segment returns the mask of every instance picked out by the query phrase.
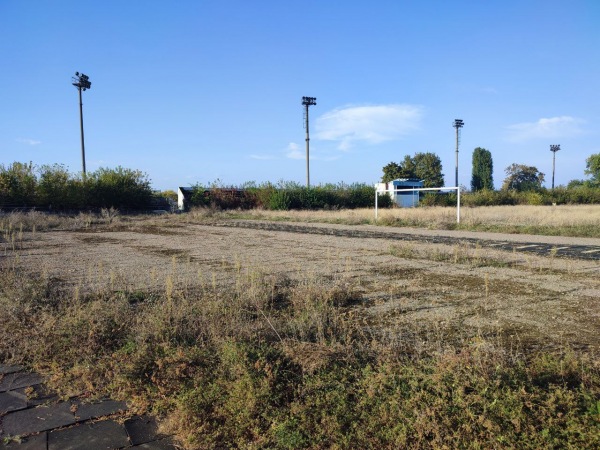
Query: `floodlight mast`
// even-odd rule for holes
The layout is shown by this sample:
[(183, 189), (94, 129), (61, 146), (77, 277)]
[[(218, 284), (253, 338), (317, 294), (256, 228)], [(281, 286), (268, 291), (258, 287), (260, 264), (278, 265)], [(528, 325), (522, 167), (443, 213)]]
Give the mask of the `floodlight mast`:
[(456, 154), (455, 175), (455, 187), (459, 187), (458, 180), (458, 164), (459, 144), (459, 138), (460, 134), (459, 130), (464, 126), (464, 124), (463, 120), (459, 119), (455, 119), (453, 126), (456, 130)]
[(553, 153), (553, 160), (552, 179), (552, 190), (554, 190), (555, 172), (555, 158), (556, 152), (560, 150), (560, 145), (550, 145), (550, 151), (554, 152)]
[(86, 175), (85, 152), (84, 141), (83, 115), (82, 104), (82, 91), (84, 91), (91, 88), (91, 83), (88, 76), (82, 73), (76, 72), (74, 77), (72, 79), (72, 85), (78, 89), (79, 95), (80, 122), (81, 143), (82, 165), (83, 176), (85, 177)]
[(309, 157), (309, 106), (316, 105), (316, 97), (308, 97), (304, 96), (302, 99), (302, 104), (305, 108), (305, 112), (304, 117), (305, 115), (306, 145), (306, 183), (307, 187), (310, 187), (310, 180)]

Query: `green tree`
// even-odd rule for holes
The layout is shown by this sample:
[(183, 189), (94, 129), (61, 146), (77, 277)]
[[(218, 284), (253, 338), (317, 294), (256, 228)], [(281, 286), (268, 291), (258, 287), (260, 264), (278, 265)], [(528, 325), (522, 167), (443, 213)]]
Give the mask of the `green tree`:
[(598, 154), (593, 154), (586, 159), (586, 168), (584, 173), (591, 176), (590, 183), (591, 181), (592, 186), (600, 186), (600, 153), (596, 153)]
[(390, 162), (390, 163), (383, 167), (383, 174), (381, 182), (385, 183), (401, 177), (402, 171), (402, 167), (398, 164), (394, 162)]
[(490, 190), (494, 190), (493, 177), (493, 164), (491, 152), (484, 148), (478, 147), (474, 149), (472, 159), (472, 174), (471, 187), (472, 191), (477, 191), (485, 189)]
[(414, 166), (414, 177), (418, 178), (424, 181), (424, 187), (444, 187), (444, 176), (442, 172), (442, 166), (440, 158), (436, 154), (429, 152), (424, 153), (416, 153), (413, 158)]
[(0, 205), (34, 206), (35, 202), (35, 190), (37, 182), (34, 170), (35, 169), (32, 163), (25, 163), (15, 162), (7, 167), (0, 165)]
[(540, 190), (545, 177), (546, 176), (535, 167), (518, 164), (513, 163), (504, 170), (507, 176), (504, 181), (502, 186), (502, 190), (531, 191)]
[(444, 177), (442, 171), (442, 166), (440, 158), (436, 154), (429, 152), (424, 153), (420, 152), (411, 157), (410, 155), (406, 155), (400, 164), (392, 162), (383, 167), (383, 173), (382, 182), (388, 182), (400, 178), (416, 178), (424, 180), (424, 187), (444, 187)]

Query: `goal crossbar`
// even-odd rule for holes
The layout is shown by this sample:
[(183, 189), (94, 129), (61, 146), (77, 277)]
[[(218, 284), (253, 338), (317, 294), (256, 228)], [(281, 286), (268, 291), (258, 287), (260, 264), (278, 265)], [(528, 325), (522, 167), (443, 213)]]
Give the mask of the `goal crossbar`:
[(375, 219), (377, 222), (378, 216), (378, 200), (379, 194), (384, 193), (390, 193), (395, 194), (399, 192), (406, 192), (429, 191), (444, 191), (448, 190), (450, 191), (455, 190), (457, 193), (457, 223), (460, 223), (460, 187), (441, 187), (437, 188), (422, 188), (384, 189), (376, 189), (375, 196)]

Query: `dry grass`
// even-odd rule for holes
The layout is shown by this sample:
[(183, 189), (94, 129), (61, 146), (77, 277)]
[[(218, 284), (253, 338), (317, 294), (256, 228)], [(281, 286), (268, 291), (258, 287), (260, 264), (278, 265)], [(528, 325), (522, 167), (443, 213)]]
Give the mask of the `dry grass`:
[[(461, 221), (466, 225), (478, 224), (483, 222), (500, 225), (518, 224), (523, 225), (553, 226), (557, 227), (579, 225), (600, 225), (600, 205), (574, 205), (540, 206), (521, 205), (513, 206), (461, 207)], [(248, 213), (251, 216), (274, 220), (291, 220), (301, 222), (314, 222), (367, 223), (374, 223), (374, 209), (357, 209), (356, 210), (282, 211), (254, 210)], [(396, 208), (379, 210), (379, 219), (384, 222), (396, 220), (421, 223), (430, 223), (434, 226), (456, 221), (456, 209), (448, 207), (424, 207), (420, 208)]]
[(317, 211), (278, 211), (256, 210), (235, 214), (244, 218), (267, 220), (277, 220), (301, 222), (317, 222), (351, 224), (377, 224), (381, 225), (422, 227), (432, 229), (448, 229), (483, 230), (516, 233), (600, 237), (600, 205), (519, 206), (461, 207), (461, 225), (456, 225), (456, 209), (447, 207), (427, 207), (407, 209), (397, 208), (379, 210), (377, 223), (372, 209)]
[[(28, 364), (52, 376), (52, 383), (66, 395), (83, 392), (127, 400), (139, 412), (149, 411), (162, 416), (168, 430), (177, 434), (185, 448), (530, 448), (596, 448), (600, 443), (600, 376), (596, 337), (589, 332), (597, 325), (597, 305), (591, 295), (575, 295), (599, 287), (593, 273), (554, 268), (553, 261), (496, 253), (475, 248), (373, 242), (352, 248), (349, 240), (316, 235), (305, 240), (287, 235), (278, 240), (261, 231), (203, 227), (197, 222), (222, 220), (231, 215), (200, 211), (187, 215), (156, 218), (93, 217), (76, 231), (45, 232), (49, 225), (20, 225), (18, 221), (4, 225), (5, 253), (0, 274), (0, 361)], [(42, 254), (54, 261), (52, 267), (37, 263)], [(103, 246), (109, 253), (111, 265), (101, 261)], [(586, 334), (589, 340), (575, 352), (570, 344), (584, 341)], [(560, 336), (561, 330), (582, 332), (574, 336)], [(248, 258), (242, 251), (256, 251), (260, 258)], [(69, 220), (60, 227), (72, 231)], [(267, 257), (280, 246), (270, 263)]]
[(49, 215), (39, 212), (0, 214), (0, 232), (7, 233), (18, 229), (25, 231), (55, 229), (87, 229), (98, 227), (117, 229), (129, 229), (173, 226), (182, 223), (212, 222), (231, 218), (314, 223), (329, 223), (355, 225), (366, 224), (389, 226), (408, 226), (432, 229), (454, 229), (516, 233), (592, 237), (600, 237), (600, 205), (568, 205), (546, 206), (519, 205), (508, 206), (461, 207), (461, 225), (456, 224), (456, 209), (452, 207), (431, 207), (379, 209), (377, 222), (373, 209), (335, 210), (306, 210), (274, 211), (258, 209), (246, 211), (219, 211), (208, 208), (197, 208), (186, 214), (158, 216), (120, 216), (116, 210), (102, 210), (101, 214), (81, 213), (74, 215)]

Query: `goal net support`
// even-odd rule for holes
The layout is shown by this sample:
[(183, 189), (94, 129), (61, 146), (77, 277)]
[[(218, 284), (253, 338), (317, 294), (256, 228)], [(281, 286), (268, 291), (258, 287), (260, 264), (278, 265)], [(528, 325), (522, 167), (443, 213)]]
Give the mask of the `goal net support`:
[(389, 189), (381, 189), (377, 188), (375, 194), (375, 219), (377, 222), (378, 216), (378, 198), (381, 193), (386, 193), (391, 196), (395, 203), (396, 195), (399, 192), (405, 193), (406, 192), (414, 192), (412, 193), (423, 191), (457, 191), (457, 202), (456, 206), (457, 216), (457, 223), (460, 223), (460, 187), (440, 187), (438, 188), (423, 188)]

